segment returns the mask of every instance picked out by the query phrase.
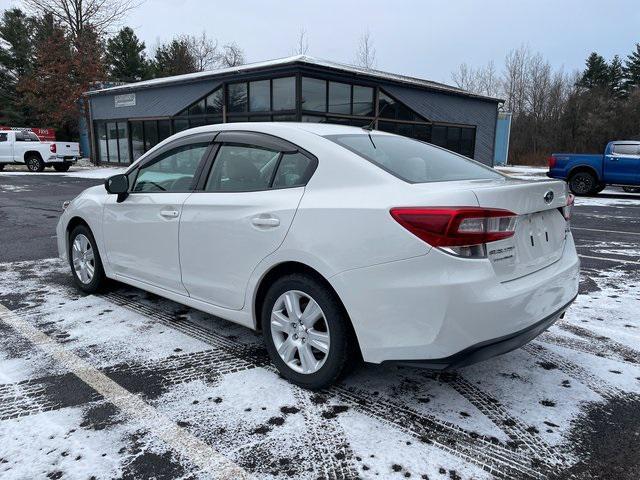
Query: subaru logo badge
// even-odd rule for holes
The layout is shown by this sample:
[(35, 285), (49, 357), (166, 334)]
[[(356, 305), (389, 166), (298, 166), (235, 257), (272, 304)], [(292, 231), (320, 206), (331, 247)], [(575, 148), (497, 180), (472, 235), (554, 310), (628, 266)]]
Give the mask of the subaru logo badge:
[(544, 200), (547, 204), (551, 204), (554, 198), (554, 195), (553, 191), (547, 191), (544, 196)]

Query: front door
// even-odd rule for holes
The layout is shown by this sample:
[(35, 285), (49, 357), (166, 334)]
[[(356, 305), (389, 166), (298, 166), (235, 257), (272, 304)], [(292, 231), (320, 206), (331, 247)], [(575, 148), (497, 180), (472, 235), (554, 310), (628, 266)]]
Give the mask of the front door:
[(104, 208), (103, 220), (104, 236), (109, 264), (116, 274), (177, 293), (187, 294), (181, 280), (178, 244), (180, 220), (184, 203), (192, 193), (201, 162), (209, 146), (209, 142), (200, 138), (190, 142), (183, 139), (175, 146), (170, 145), (148, 160), (136, 171), (129, 175), (131, 186), (129, 196), (121, 202), (114, 196), (110, 196)]
[(266, 257), (277, 249), (283, 242), (304, 192), (304, 186), (315, 165), (312, 159), (298, 152), (281, 152), (276, 145), (269, 148), (262, 146), (232, 143), (222, 143), (219, 149), (203, 190), (195, 192), (187, 199), (183, 207), (180, 231), (180, 248), (183, 283), (192, 298), (230, 309), (239, 309), (243, 307), (247, 283), (256, 266)]
[(640, 144), (626, 143), (617, 143), (612, 146), (612, 151), (605, 156), (605, 177), (608, 183), (632, 185), (637, 184), (640, 180)]
[(13, 142), (10, 141), (9, 137), (8, 132), (0, 132), (0, 163), (9, 163), (13, 162)]

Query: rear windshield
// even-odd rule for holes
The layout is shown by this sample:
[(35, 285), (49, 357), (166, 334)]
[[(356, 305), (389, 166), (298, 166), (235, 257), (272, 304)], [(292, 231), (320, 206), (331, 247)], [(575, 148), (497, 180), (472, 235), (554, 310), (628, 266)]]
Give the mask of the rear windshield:
[(392, 135), (364, 134), (330, 135), (325, 137), (330, 140), (366, 159), (392, 174), (410, 183), (420, 183), (444, 181), (502, 178), (502, 175), (483, 165), (444, 149), (419, 141), (404, 137)]

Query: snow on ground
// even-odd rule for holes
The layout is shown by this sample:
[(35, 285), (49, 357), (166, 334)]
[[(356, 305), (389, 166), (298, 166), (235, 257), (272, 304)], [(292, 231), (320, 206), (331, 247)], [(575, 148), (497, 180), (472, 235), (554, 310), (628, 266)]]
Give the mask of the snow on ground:
[[(613, 402), (640, 394), (640, 274), (633, 270), (584, 271), (584, 289), (563, 320), (523, 349), (450, 373), (372, 365), (358, 369), (340, 385), (318, 393), (302, 390), (281, 379), (268, 363), (260, 337), (249, 330), (117, 283), (102, 295), (82, 296), (71, 287), (67, 264), (53, 260), (0, 264), (0, 303), (7, 305), (26, 321), (89, 364), (257, 478), (493, 478), (542, 478), (589, 462), (592, 457), (573, 442), (578, 422)], [(0, 477), (5, 478), (95, 478), (208, 477), (194, 470), (191, 463), (154, 437), (49, 356), (0, 322)]]

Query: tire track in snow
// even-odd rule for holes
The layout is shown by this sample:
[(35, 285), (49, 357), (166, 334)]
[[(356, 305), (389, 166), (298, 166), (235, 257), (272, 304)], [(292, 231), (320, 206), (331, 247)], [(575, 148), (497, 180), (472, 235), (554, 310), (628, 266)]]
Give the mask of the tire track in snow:
[[(364, 407), (369, 401), (370, 396), (365, 392), (355, 393), (340, 387), (333, 387), (326, 392), (335, 395), (338, 399), (342, 399), (370, 417), (406, 432), (420, 432), (414, 435), (423, 440), (434, 437), (433, 444), (503, 478), (516, 474), (524, 478), (543, 478), (530, 464), (530, 458), (525, 458), (506, 447), (498, 445), (489, 439), (463, 429), (453, 424), (409, 410), (409, 414), (414, 420), (414, 427), (407, 429), (404, 425), (393, 420), (396, 415), (398, 406), (394, 404), (385, 404), (384, 409), (380, 401), (376, 410)], [(145, 316), (153, 318), (166, 325), (245, 359), (246, 352), (255, 350), (232, 340), (222, 335), (186, 321), (176, 322), (174, 316), (153, 306), (133, 303), (131, 299), (119, 294), (107, 294), (100, 297)], [(264, 360), (254, 364), (253, 367), (264, 367), (277, 373), (266, 357)], [(334, 477), (339, 479), (343, 468), (339, 467)], [(325, 425), (321, 419), (320, 424)]]
[(534, 341), (521, 348), (533, 356), (547, 362), (552, 362), (562, 371), (604, 398), (608, 400), (625, 395), (623, 391), (611, 385), (601, 378), (591, 373), (582, 367), (572, 362), (542, 345), (538, 342)]

